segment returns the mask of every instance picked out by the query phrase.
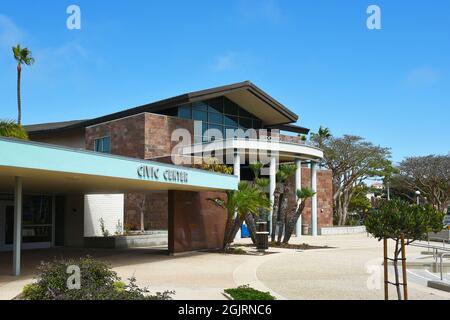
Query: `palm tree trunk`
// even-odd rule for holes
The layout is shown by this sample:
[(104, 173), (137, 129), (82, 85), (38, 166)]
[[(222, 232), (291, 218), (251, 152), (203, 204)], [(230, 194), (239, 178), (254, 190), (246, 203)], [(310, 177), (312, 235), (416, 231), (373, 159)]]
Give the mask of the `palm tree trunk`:
[(289, 199), (289, 195), (290, 189), (287, 183), (284, 189), (283, 197), (282, 201), (280, 205), (278, 219), (278, 231), (277, 244), (281, 244), (282, 239), (284, 231), (285, 222), (287, 217), (287, 212)]
[(245, 217), (245, 222), (247, 226), (253, 244), (256, 244), (256, 225), (254, 217), (252, 214), (247, 214)]
[(286, 221), (285, 235), (283, 241), (286, 245), (289, 241), (294, 231), (296, 225), (299, 218), (302, 214), (304, 210), (306, 203), (306, 201), (302, 201), (302, 202), (298, 208), (299, 209), (295, 209), (295, 211), (292, 215), (290, 219)]
[(272, 227), (271, 240), (273, 242), (275, 241), (276, 227), (278, 218), (278, 214), (280, 205), (280, 201), (282, 201), (282, 194), (279, 186), (277, 186), (274, 192), (274, 200), (272, 214), (272, 219), (271, 223)]
[(18, 111), (18, 124), (21, 125), (21, 100), (20, 93), (21, 75), (21, 68), (20, 64), (18, 64), (17, 69), (17, 93)]

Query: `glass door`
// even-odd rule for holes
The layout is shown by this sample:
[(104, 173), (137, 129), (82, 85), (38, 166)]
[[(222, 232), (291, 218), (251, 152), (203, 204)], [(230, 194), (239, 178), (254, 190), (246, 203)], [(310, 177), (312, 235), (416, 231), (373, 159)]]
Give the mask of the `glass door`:
[(12, 248), (14, 232), (14, 207), (12, 203), (6, 202), (0, 202), (0, 251), (9, 250)]

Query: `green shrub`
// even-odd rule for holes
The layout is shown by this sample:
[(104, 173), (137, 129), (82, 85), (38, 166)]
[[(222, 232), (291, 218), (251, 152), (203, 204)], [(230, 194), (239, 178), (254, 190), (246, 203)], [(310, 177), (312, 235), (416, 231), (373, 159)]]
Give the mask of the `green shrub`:
[(44, 295), (44, 291), (41, 286), (40, 286), (36, 283), (32, 283), (24, 286), (22, 293), (22, 298), (28, 300), (38, 300)]
[(237, 288), (223, 290), (228, 294), (235, 300), (276, 300), (269, 292), (265, 292), (259, 291), (253, 288), (249, 287), (249, 285), (243, 285), (245, 286), (240, 286)]
[(0, 120), (0, 136), (13, 138), (27, 140), (29, 139), (26, 130), (20, 125), (13, 121), (7, 120)]
[[(129, 283), (125, 285), (108, 264), (102, 261), (96, 260), (90, 257), (86, 258), (63, 260), (56, 260), (52, 262), (42, 263), (38, 268), (39, 272), (35, 283), (27, 285), (24, 287), (20, 298), (27, 300), (170, 300), (174, 292), (168, 291), (150, 296), (148, 288), (141, 288), (136, 285), (136, 279), (133, 277), (128, 279)], [(67, 284), (68, 278), (72, 275), (67, 272), (69, 266), (78, 266), (80, 269), (80, 289), (69, 289)]]

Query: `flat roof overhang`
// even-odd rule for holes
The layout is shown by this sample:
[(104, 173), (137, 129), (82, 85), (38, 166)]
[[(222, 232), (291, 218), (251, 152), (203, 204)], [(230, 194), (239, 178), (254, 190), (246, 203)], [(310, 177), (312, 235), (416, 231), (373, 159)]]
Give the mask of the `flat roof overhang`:
[(276, 154), (279, 158), (280, 162), (287, 162), (294, 161), (297, 159), (305, 161), (312, 161), (317, 162), (321, 160), (324, 155), (321, 149), (305, 144), (299, 144), (280, 141), (274, 141), (258, 139), (250, 139), (238, 138), (236, 139), (228, 139), (204, 143), (195, 144), (181, 148), (180, 152), (184, 155), (194, 155), (215, 152), (223, 152), (224, 156), (228, 152), (234, 153), (235, 150), (240, 150), (241, 153), (247, 155), (263, 155), (261, 156)]
[[(51, 145), (12, 139), (0, 138), (0, 192), (12, 192), (14, 188), (14, 177), (18, 176), (22, 177), (24, 192), (65, 194), (76, 193), (112, 193), (143, 192), (157, 190), (215, 191), (216, 190), (237, 190), (238, 180), (236, 176), (222, 174), (190, 168), (176, 166), (150, 161), (104, 154), (83, 150), (72, 149)], [(183, 182), (166, 180), (164, 176), (165, 171), (187, 174), (187, 181)], [(158, 172), (158, 178), (140, 177), (138, 171), (141, 166), (152, 168)]]

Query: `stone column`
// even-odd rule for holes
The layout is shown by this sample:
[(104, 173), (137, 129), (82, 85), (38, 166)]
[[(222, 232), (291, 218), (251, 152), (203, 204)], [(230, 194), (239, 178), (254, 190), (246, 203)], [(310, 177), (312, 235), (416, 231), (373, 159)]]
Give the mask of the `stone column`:
[[(240, 155), (239, 150), (236, 150), (234, 155), (233, 162), (233, 174), (238, 177), (238, 181), (240, 182), (240, 171), (241, 159)], [(239, 230), (236, 235), (235, 239), (241, 239), (241, 234), (240, 230)], [(235, 213), (235, 218), (237, 214), (238, 213)]]
[(270, 234), (271, 234), (277, 230), (272, 230), (273, 207), (274, 199), (274, 194), (276, 186), (276, 174), (277, 158), (273, 155), (270, 160), (270, 169), (269, 173), (270, 177), (269, 192), (270, 200), (272, 204), (272, 208), (270, 212), (269, 221), (269, 228)]
[(311, 162), (311, 188), (314, 193), (315, 191), (315, 193), (311, 200), (311, 232), (313, 236), (317, 236), (318, 223), (317, 212), (317, 165), (315, 162)]
[[(295, 180), (295, 193), (299, 190), (301, 189), (301, 171), (302, 163), (300, 159), (297, 159), (295, 162), (296, 167)], [(296, 224), (296, 236), (299, 237), (301, 236), (302, 221), (302, 217), (301, 214)]]

